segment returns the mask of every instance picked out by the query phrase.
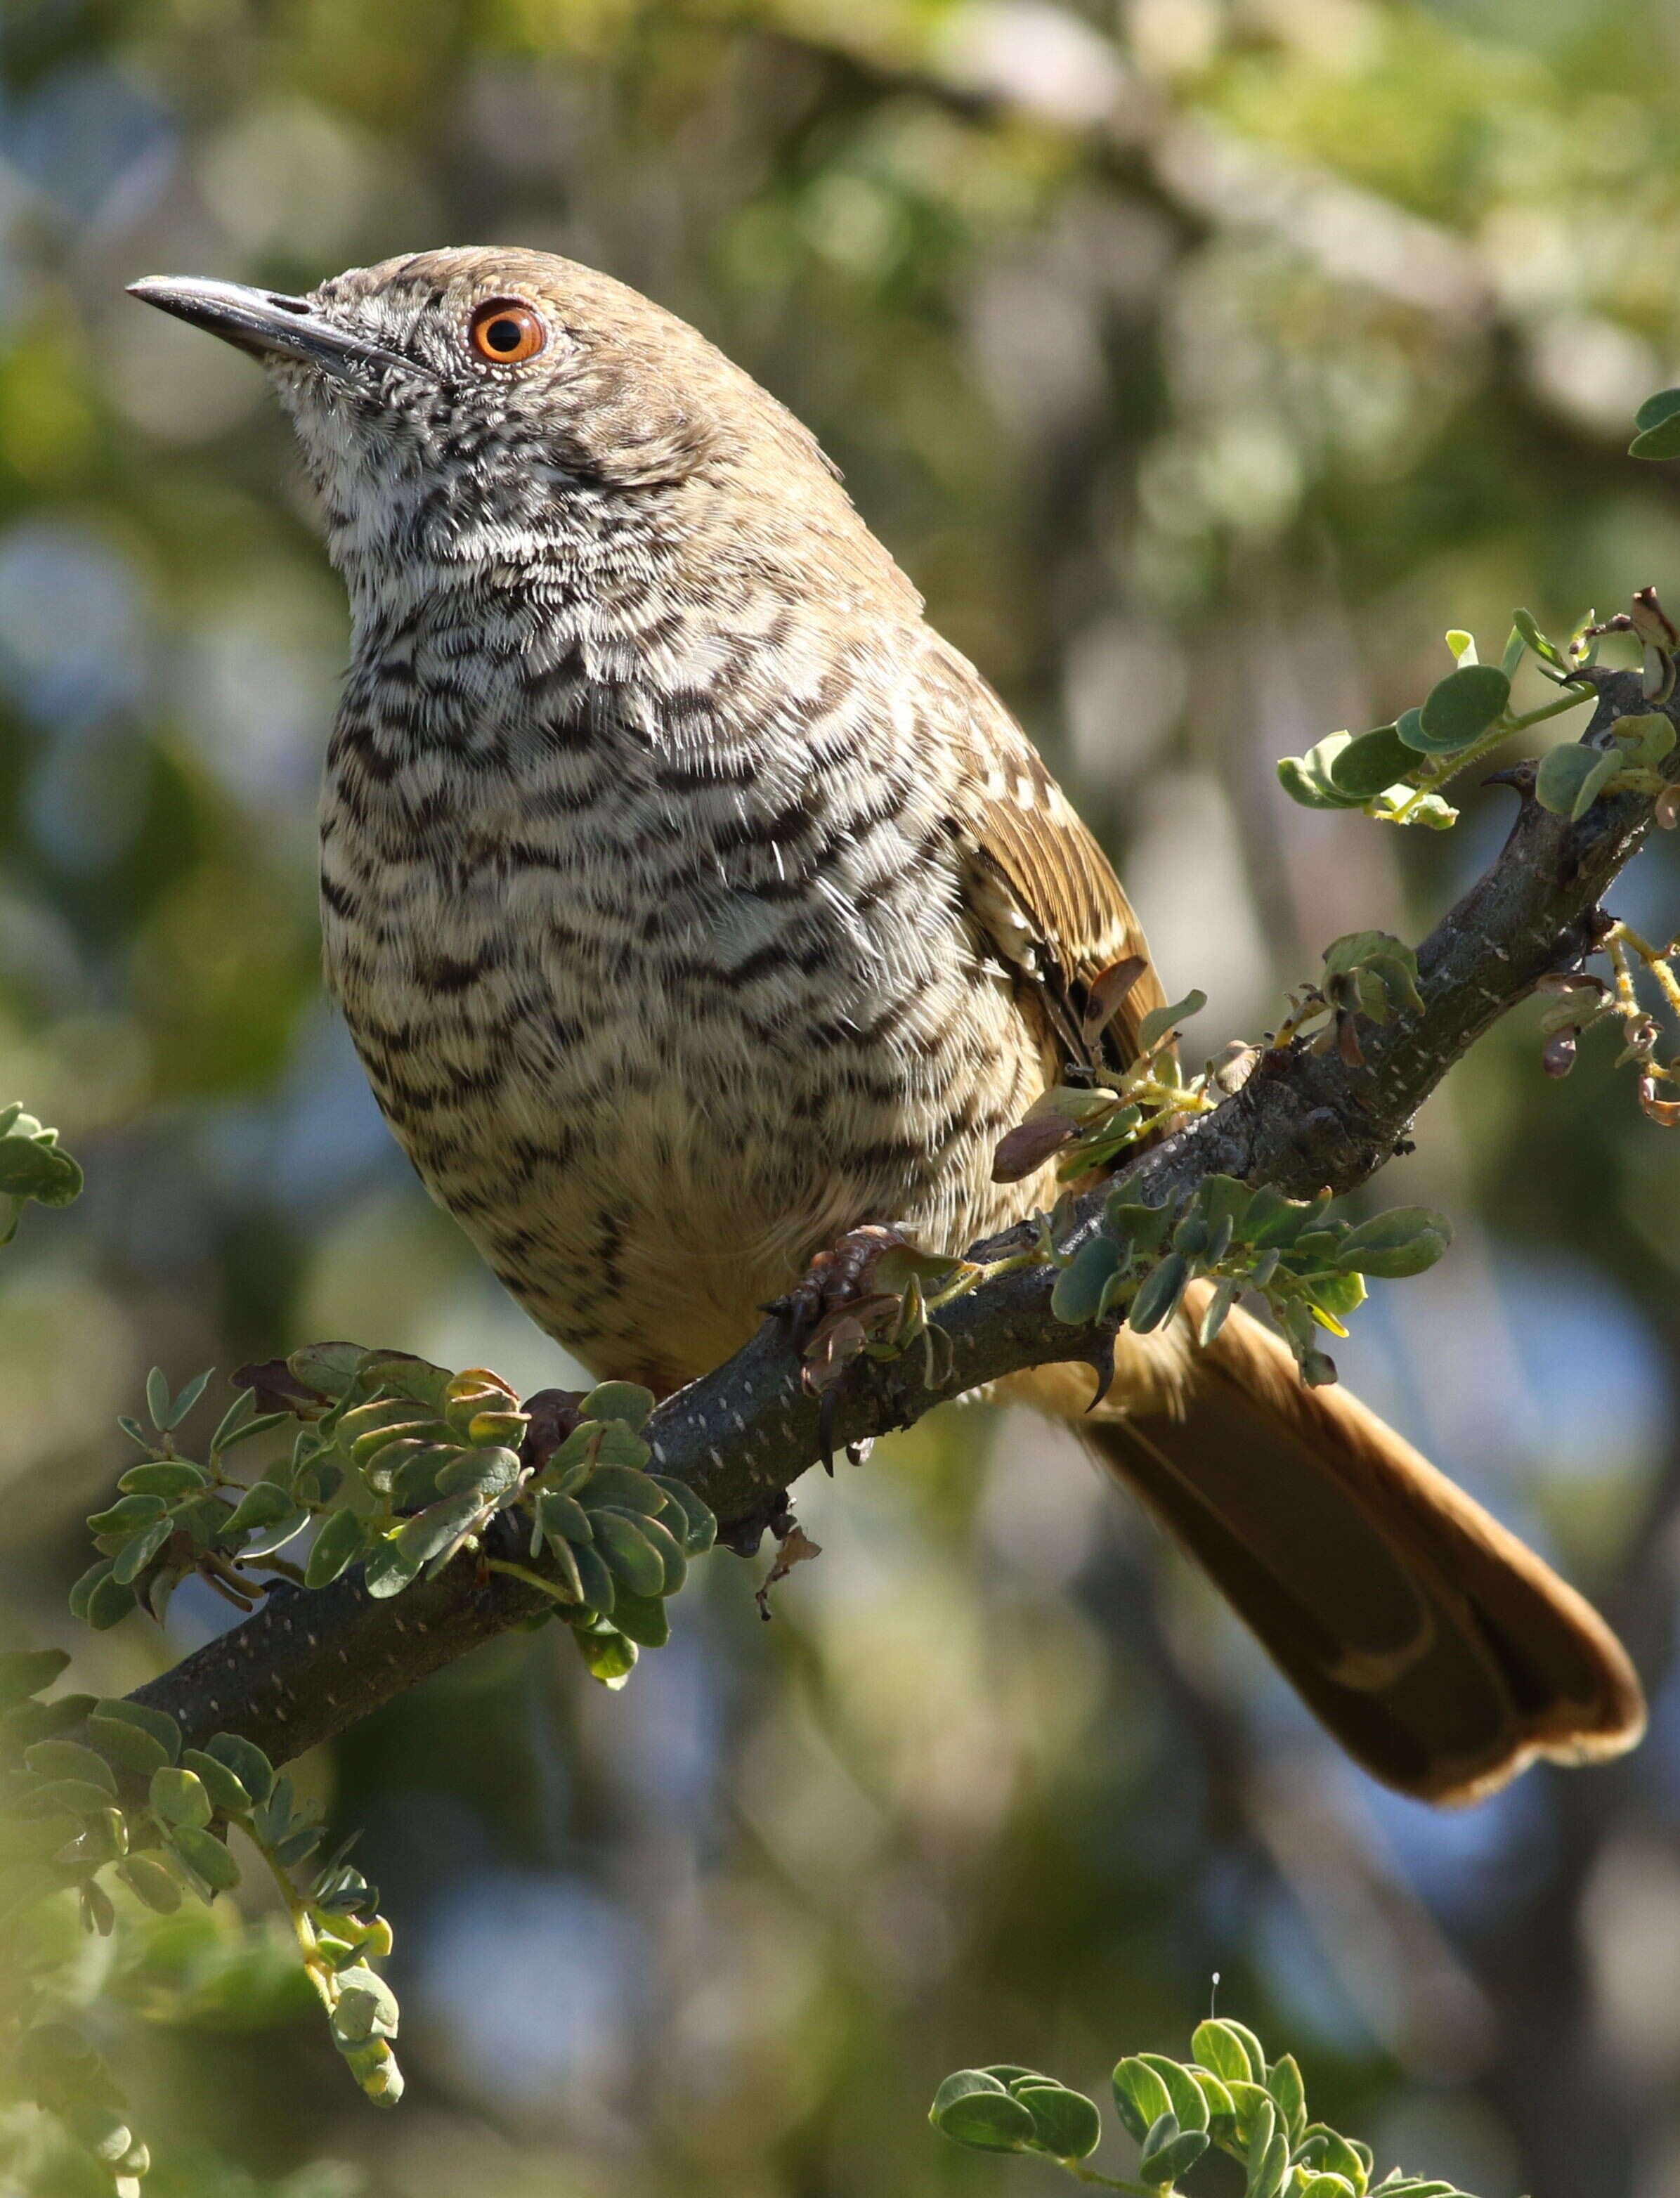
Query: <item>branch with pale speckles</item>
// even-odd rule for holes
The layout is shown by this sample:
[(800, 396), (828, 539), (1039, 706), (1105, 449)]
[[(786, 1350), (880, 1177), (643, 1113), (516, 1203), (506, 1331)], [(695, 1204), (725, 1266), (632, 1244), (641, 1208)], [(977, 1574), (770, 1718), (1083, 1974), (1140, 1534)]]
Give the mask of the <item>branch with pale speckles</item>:
[[(1418, 1107), (1467, 1049), (1549, 972), (1572, 965), (1599, 936), (1599, 900), (1638, 847), (1652, 818), (1649, 798), (1629, 792), (1599, 802), (1574, 824), (1538, 805), (1526, 767), (1512, 775), (1519, 811), (1503, 852), (1418, 949), (1421, 1009), (1362, 1032), (1362, 1064), (1295, 1047), (1264, 1054), (1241, 1091), (1136, 1161), (1131, 1173), (1152, 1204), (1178, 1197), (1212, 1172), (1273, 1183), (1294, 1196), (1353, 1189), (1394, 1155)], [(690, 1483), (718, 1515), (723, 1539), (747, 1552), (786, 1509), (786, 1490), (826, 1452), (912, 1423), (939, 1402), (1039, 1364), (1105, 1359), (1105, 1335), (1062, 1325), (1049, 1312), (1055, 1269), (1037, 1264), (995, 1277), (939, 1314), (950, 1345), (944, 1381), (929, 1387), (923, 1352), (856, 1363), (840, 1389), (827, 1431), (783, 1329), (770, 1323), (725, 1365), (666, 1400), (646, 1427), (658, 1470)], [(280, 1762), (334, 1736), (439, 1668), (544, 1608), (541, 1592), (500, 1572), (480, 1584), (468, 1555), (392, 1600), (372, 1600), (353, 1575), (317, 1592), (277, 1588), (259, 1612), (136, 1693), (136, 1701), (173, 1713), (193, 1746), (220, 1730), (246, 1736)], [(1634, 674), (1596, 672), (1599, 705), (1585, 738), (1622, 715), (1647, 710)], [(1102, 1197), (1093, 1194), (1078, 1207), (1070, 1247), (1099, 1227)]]

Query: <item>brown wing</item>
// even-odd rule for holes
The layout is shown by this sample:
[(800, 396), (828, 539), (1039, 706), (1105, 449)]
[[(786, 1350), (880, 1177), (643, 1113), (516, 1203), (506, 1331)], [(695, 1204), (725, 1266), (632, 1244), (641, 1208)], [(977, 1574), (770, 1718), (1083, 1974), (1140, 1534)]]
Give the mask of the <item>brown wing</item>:
[[(1167, 1000), (1152, 962), (1141, 926), (1106, 856), (1029, 742), (988, 690), (994, 717), (975, 730), (975, 759), (962, 820), (968, 865), (966, 886), (969, 910), (988, 945), (1020, 979), (1067, 1066), (1125, 1067), (1136, 1055), (1142, 1018)], [(1086, 1035), (1093, 992), (1107, 973), (1136, 956), (1145, 963), (1113, 1015), (1095, 1040)]]

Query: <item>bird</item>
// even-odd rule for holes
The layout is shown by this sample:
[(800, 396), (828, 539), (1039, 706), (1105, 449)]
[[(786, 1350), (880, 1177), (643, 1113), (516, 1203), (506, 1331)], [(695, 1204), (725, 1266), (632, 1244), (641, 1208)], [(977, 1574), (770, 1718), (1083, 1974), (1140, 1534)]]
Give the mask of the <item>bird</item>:
[[(424, 1183), (534, 1322), (596, 1374), (668, 1394), (728, 1358), (791, 1288), (874, 1232), (952, 1255), (1051, 1203), (1054, 1169), (997, 1181), (996, 1147), (1045, 1090), (1075, 1072), (1093, 986), (1121, 962), (1142, 964), (1101, 1040), (1111, 1067), (1135, 1055), (1142, 1019), (1167, 997), (1115, 871), (1007, 706), (940, 635), (809, 429), (694, 327), (605, 272), (531, 249), (457, 247), (338, 274), (302, 296), (196, 277), (148, 277), (133, 295), (255, 356), (292, 423), (352, 613), (351, 666), (327, 750), (319, 822), (323, 970), (381, 1109)], [(1432, 1803), (1478, 1800), (1538, 1759), (1588, 1764), (1631, 1747), (1645, 1722), (1638, 1679), (1613, 1631), (1549, 1567), (1341, 1387), (1305, 1386), (1282, 1340), (1240, 1307), (1206, 1346), (1184, 1312), (1154, 1335), (1121, 1334), (1111, 1391), (1092, 1412), (1089, 1369), (1055, 1365), (1013, 1378), (1009, 1393), (1073, 1422), (1224, 1595), (1325, 1728), (1378, 1781)]]

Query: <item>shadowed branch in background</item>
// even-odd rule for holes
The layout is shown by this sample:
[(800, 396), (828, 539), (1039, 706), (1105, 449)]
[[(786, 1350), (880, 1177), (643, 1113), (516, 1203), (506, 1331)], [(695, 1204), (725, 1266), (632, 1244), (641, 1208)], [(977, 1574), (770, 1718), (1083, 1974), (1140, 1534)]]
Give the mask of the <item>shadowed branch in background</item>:
[[(1402, 1149), (1415, 1112), (1469, 1045), (1549, 978), (1573, 970), (1609, 931), (1600, 900), (1642, 842), (1662, 794), (1635, 782), (1562, 815), (1535, 797), (1535, 767), (1524, 764), (1501, 776), (1517, 793), (1520, 811), (1502, 852), (1417, 950), (1418, 1008), (1362, 1027), (1357, 1046), (1288, 1044), (1262, 1052), (1241, 1089), (1136, 1160), (1122, 1178), (1127, 1199), (1175, 1208), (1214, 1176), (1271, 1186), (1294, 1198), (1353, 1189)], [(939, 1311), (939, 1350), (858, 1358), (842, 1381), (817, 1395), (782, 1323), (770, 1322), (728, 1363), (660, 1404), (641, 1429), (656, 1475), (694, 1492), (717, 1518), (720, 1539), (745, 1553), (786, 1518), (789, 1484), (814, 1464), (916, 1421), (938, 1404), (1031, 1367), (1066, 1362), (1104, 1368), (1119, 1314), (1072, 1324), (1056, 1317), (1051, 1301), (1067, 1260), (1103, 1233), (1108, 1189), (1068, 1200), (1055, 1235), (1059, 1265), (1038, 1259), (1030, 1227), (979, 1248), (993, 1273)], [(357, 1577), (301, 1592), (283, 1584), (247, 1620), (135, 1693), (135, 1702), (176, 1718), (189, 1745), (231, 1731), (283, 1762), (327, 1740), (474, 1647), (553, 1607), (539, 1562), (487, 1571), (464, 1556), (392, 1599), (372, 1596)], [(1638, 675), (1588, 668), (1576, 675), (1598, 701), (1582, 745), (1607, 750), (1619, 722), (1648, 717), (1654, 706)]]

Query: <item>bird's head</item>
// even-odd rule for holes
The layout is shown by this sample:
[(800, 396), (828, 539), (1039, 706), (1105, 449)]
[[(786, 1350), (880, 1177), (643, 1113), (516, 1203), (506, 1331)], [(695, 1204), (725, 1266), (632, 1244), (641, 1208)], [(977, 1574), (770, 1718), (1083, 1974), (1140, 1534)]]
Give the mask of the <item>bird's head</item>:
[(529, 250), (459, 248), (411, 255), (333, 277), (304, 297), (184, 276), (153, 277), (131, 285), (131, 294), (257, 356), (294, 422), (327, 517), (335, 561), (352, 571), (373, 559), (421, 558), (428, 566), (552, 563), (555, 555), (629, 529), (649, 544), (692, 527), (698, 503), (741, 512), (804, 506), (822, 531), (849, 532), (851, 509), (809, 431), (694, 329), (621, 283), (572, 261)]

